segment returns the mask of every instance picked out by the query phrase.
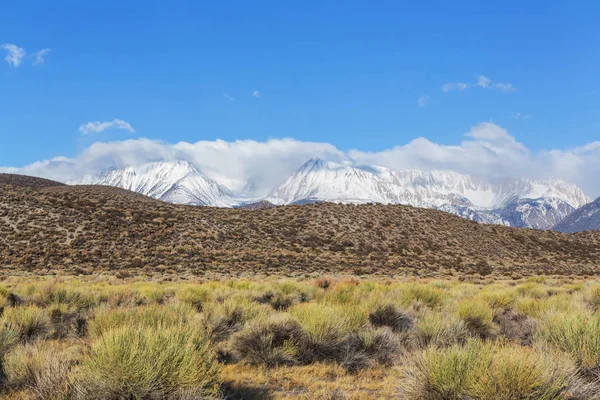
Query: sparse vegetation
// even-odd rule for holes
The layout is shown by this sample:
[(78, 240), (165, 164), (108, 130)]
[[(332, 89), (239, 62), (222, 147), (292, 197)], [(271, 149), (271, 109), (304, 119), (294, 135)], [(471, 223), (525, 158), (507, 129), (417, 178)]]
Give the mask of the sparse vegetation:
[[(329, 277), (316, 280), (290, 280), (154, 281), (137, 278), (119, 279), (89, 276), (82, 278), (47, 279), (16, 277), (4, 279), (0, 297), (15, 300), (5, 305), (0, 323), (0, 396), (23, 399), (109, 399), (132, 398), (196, 399), (333, 398), (358, 399), (376, 398), (445, 399), (600, 399), (600, 321), (594, 305), (598, 282), (560, 278), (509, 280), (480, 279), (458, 280), (383, 280)], [(294, 300), (284, 308), (272, 300), (280, 295)]]

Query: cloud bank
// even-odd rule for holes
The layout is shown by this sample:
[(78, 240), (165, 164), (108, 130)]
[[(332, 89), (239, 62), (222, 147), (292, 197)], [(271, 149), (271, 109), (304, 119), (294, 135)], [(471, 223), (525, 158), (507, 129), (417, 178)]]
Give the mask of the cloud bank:
[(114, 142), (96, 142), (72, 158), (59, 157), (34, 163), (21, 168), (5, 167), (0, 170), (38, 176), (61, 181), (77, 179), (86, 174), (94, 174), (111, 167), (135, 166), (150, 162), (165, 160), (185, 160), (191, 162), (207, 175), (239, 193), (251, 193), (255, 195), (265, 195), (309, 158), (316, 157), (353, 165), (374, 164), (396, 169), (449, 170), (495, 181), (511, 177), (538, 179), (560, 179), (578, 184), (591, 197), (600, 196), (600, 188), (597, 178), (600, 174), (600, 141), (569, 149), (552, 149), (534, 152), (527, 148), (501, 127), (492, 123), (480, 123), (466, 133), (463, 141), (454, 145), (441, 145), (422, 137), (383, 151), (369, 152), (358, 150), (343, 151), (328, 143), (304, 142), (292, 139), (275, 139), (264, 142), (245, 140), (230, 142), (220, 140), (191, 143), (183, 142), (172, 144), (146, 139), (139, 139)]

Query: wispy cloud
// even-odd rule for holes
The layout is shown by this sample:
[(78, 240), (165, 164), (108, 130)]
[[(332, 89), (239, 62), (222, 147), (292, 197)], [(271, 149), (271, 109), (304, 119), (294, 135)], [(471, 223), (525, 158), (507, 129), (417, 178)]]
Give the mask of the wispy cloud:
[(232, 96), (226, 92), (224, 92), (223, 95), (223, 97), (231, 101), (236, 101), (236, 98), (233, 96)]
[(51, 50), (50, 48), (46, 48), (32, 54), (32, 57), (34, 57), (33, 65), (39, 65), (44, 64), (45, 58), (45, 57)]
[(6, 51), (7, 54), (4, 59), (8, 62), (8, 64), (14, 67), (14, 68), (18, 68), (22, 63), (26, 55), (25, 49), (17, 46), (13, 44), (2, 44), (0, 47), (1, 48)]
[(519, 112), (517, 112), (510, 118), (517, 119), (521, 119), (519, 118), (527, 119), (531, 117), (531, 114), (523, 114)]
[(442, 91), (446, 93), (452, 90), (456, 90), (463, 91), (469, 88), (475, 87), (477, 86), (486, 89), (495, 89), (503, 93), (508, 93), (516, 90), (511, 83), (495, 83), (490, 79), (485, 76), (481, 75), (477, 78), (477, 82), (473, 84), (469, 84), (461, 82), (449, 83), (442, 85)]
[(515, 89), (512, 84), (508, 83), (496, 83), (495, 82), (494, 87), (503, 93), (508, 93), (514, 91)]
[(455, 83), (447, 83), (442, 86), (442, 90), (446, 93), (452, 90), (456, 90), (463, 91), (471, 86), (467, 84), (462, 82), (457, 82)]
[(254, 90), (252, 93), (252, 96), (256, 98), (258, 98), (262, 97), (262, 93), (258, 90)]
[(419, 107), (426, 107), (430, 98), (426, 95), (424, 95), (420, 97), (417, 102)]
[(100, 121), (90, 122), (81, 125), (78, 130), (84, 135), (88, 135), (102, 132), (106, 130), (113, 129), (117, 129), (129, 131), (130, 133), (134, 133), (135, 131), (131, 125), (127, 122), (119, 119), (115, 119), (111, 121), (101, 122)]

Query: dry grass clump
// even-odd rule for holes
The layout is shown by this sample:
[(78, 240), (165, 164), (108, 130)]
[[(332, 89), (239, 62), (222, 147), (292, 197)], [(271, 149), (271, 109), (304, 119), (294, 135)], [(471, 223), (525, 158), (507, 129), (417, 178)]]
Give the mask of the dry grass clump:
[(472, 299), (465, 299), (460, 302), (457, 307), (457, 311), (459, 316), (466, 324), (470, 332), (474, 335), (482, 338), (486, 338), (492, 334), (493, 326), (493, 318), (494, 316), (493, 311), (489, 305), (485, 302)]
[(456, 343), (462, 343), (467, 339), (469, 331), (467, 326), (463, 320), (452, 314), (445, 315), (434, 313), (426, 313), (416, 322), (416, 340), (421, 348), (431, 345), (444, 347), (452, 345)]
[(74, 379), (75, 398), (86, 399), (162, 398), (173, 399), (205, 399), (215, 397), (219, 392), (219, 368), (215, 361), (207, 339), (193, 327), (176, 326), (159, 328), (139, 327), (135, 329), (124, 327), (110, 330), (106, 332), (92, 344), (89, 355), (83, 360), (80, 368)]
[(0, 324), (9, 329), (17, 333), (21, 341), (25, 342), (49, 336), (52, 330), (52, 325), (48, 314), (45, 309), (33, 305), (24, 307), (7, 307), (4, 311), (0, 320)]
[(273, 315), (265, 319), (258, 319), (251, 322), (241, 331), (235, 334), (231, 340), (231, 348), (238, 358), (255, 365), (263, 365), (271, 367), (282, 365), (293, 365), (299, 363), (299, 345), (305, 341), (305, 334), (300, 324), (294, 319), (286, 315)]
[(537, 332), (537, 339), (545, 343), (548, 343), (571, 355), (576, 362), (586, 371), (595, 374), (600, 380), (600, 314), (596, 313), (591, 315), (587, 313), (555, 313), (546, 314), (540, 322)]
[(485, 400), (524, 399), (570, 399), (569, 390), (578, 390), (578, 382), (572, 380), (576, 373), (576, 367), (568, 359), (552, 354), (546, 354), (530, 349), (502, 343), (486, 343), (473, 338), (464, 345), (456, 345), (446, 348), (429, 347), (421, 353), (416, 355), (405, 382), (400, 385), (407, 398), (428, 400), (477, 399)]
[(60, 344), (49, 342), (37, 342), (33, 344), (20, 345), (12, 350), (6, 357), (4, 365), (6, 376), (6, 385), (11, 390), (26, 389), (33, 399), (68, 399), (71, 389), (68, 377), (70, 371), (76, 360), (77, 352), (72, 349), (62, 349)]

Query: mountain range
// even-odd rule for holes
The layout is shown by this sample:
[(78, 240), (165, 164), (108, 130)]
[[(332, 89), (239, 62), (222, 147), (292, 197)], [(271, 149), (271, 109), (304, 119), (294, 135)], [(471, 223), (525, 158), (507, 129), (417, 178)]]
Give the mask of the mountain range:
[(277, 205), (327, 202), (360, 204), (365, 203), (400, 204), (446, 211), (479, 222), (505, 225), (525, 228), (550, 229), (578, 209), (592, 201), (580, 188), (573, 184), (561, 181), (538, 181), (527, 179), (509, 179), (499, 183), (485, 181), (468, 175), (445, 171), (425, 171), (413, 170), (395, 171), (384, 167), (369, 165), (353, 166), (315, 158), (308, 161), (267, 195), (250, 199), (238, 196), (222, 183), (208, 177), (192, 164), (186, 161), (162, 161), (135, 167), (115, 168), (107, 170), (98, 175), (87, 175), (69, 184), (96, 184), (120, 187), (171, 203), (223, 207), (238, 207), (263, 201)]

